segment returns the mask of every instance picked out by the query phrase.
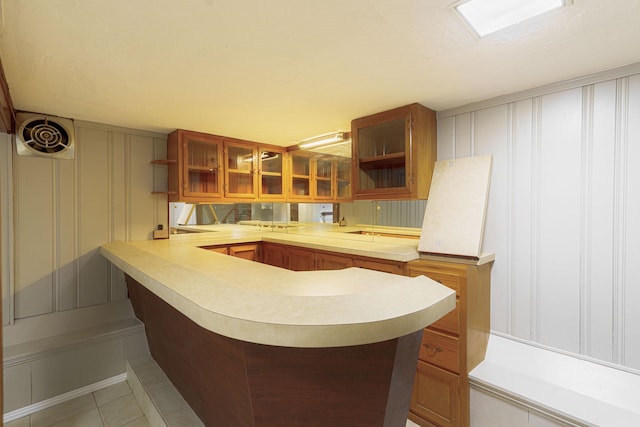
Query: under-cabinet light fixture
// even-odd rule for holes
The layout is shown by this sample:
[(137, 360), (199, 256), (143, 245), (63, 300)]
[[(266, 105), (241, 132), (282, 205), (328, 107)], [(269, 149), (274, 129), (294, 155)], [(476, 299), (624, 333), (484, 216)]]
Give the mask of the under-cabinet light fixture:
[(302, 140), (298, 145), (300, 149), (307, 149), (316, 147), (325, 146), (331, 144), (344, 142), (349, 139), (349, 133), (345, 132), (333, 132), (329, 133)]
[(572, 0), (469, 0), (456, 5), (455, 8), (479, 36), (482, 37), (542, 14), (569, 4)]

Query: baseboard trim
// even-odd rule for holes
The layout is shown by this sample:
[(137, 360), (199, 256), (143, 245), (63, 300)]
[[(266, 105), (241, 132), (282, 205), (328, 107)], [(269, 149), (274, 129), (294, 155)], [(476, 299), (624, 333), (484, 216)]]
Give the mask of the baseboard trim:
[(3, 422), (6, 423), (48, 408), (64, 402), (102, 389), (115, 384), (125, 381), (127, 378), (127, 374), (123, 373), (89, 385), (82, 387), (60, 395), (38, 402), (16, 410), (3, 414)]

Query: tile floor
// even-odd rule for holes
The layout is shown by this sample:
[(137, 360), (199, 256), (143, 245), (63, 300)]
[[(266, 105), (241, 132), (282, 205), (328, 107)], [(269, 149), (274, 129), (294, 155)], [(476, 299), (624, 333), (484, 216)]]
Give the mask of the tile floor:
[[(172, 385), (152, 358), (147, 357), (130, 362), (127, 369), (128, 380), (89, 394), (74, 399), (8, 423), (4, 427), (46, 427), (50, 426), (61, 427), (165, 427), (199, 427), (203, 425)], [(414, 423), (408, 420), (405, 427), (419, 427)]]
[(144, 415), (133, 394), (128, 382), (124, 381), (101, 390), (73, 399), (5, 424), (5, 427), (76, 427), (150, 427)]

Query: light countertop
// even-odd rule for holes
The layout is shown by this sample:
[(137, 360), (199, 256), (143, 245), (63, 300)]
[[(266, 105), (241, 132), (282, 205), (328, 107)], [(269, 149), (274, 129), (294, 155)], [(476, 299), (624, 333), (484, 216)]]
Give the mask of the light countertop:
[(214, 232), (172, 235), (170, 239), (133, 242), (114, 242), (103, 245), (99, 252), (123, 271), (202, 327), (225, 336), (255, 343), (299, 347), (328, 347), (364, 344), (387, 340), (412, 333), (434, 322), (455, 307), (455, 292), (423, 276), (412, 278), (357, 268), (331, 271), (295, 272), (202, 249), (198, 246), (264, 241), (270, 241), (312, 248), (336, 251), (357, 255), (404, 261), (418, 258), (417, 240), (392, 238), (390, 242), (382, 238), (372, 242), (370, 236), (357, 236), (365, 239), (337, 239), (326, 233), (311, 235), (257, 231), (239, 227), (217, 226)]

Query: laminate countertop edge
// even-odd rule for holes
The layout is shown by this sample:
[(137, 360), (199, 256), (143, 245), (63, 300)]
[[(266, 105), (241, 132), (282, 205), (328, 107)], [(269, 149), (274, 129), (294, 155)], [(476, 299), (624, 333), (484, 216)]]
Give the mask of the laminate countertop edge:
[(374, 343), (405, 336), (429, 325), (455, 308), (455, 292), (423, 276), (412, 278), (358, 268), (350, 268), (342, 270), (297, 272), (204, 250), (198, 247), (197, 241), (164, 239), (134, 242), (114, 242), (101, 245), (100, 253), (121, 270), (203, 328), (231, 338), (261, 344), (295, 347), (338, 347)]

